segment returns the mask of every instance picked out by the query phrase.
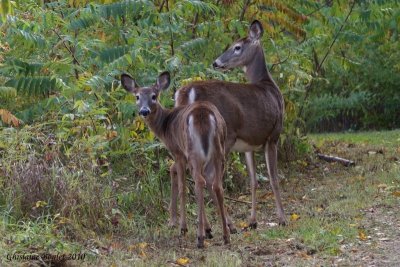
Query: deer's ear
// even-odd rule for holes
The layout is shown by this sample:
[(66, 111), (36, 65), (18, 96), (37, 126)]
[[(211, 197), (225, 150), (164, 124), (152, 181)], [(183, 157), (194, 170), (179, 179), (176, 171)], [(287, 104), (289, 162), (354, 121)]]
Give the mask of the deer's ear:
[(160, 91), (165, 90), (169, 87), (170, 83), (170, 73), (168, 71), (164, 71), (166, 72), (161, 73), (157, 79), (156, 86), (159, 92)]
[(257, 40), (261, 38), (263, 34), (263, 27), (260, 21), (256, 20), (254, 20), (251, 24), (249, 30), (249, 35), (252, 40)]
[(130, 75), (126, 74), (122, 74), (121, 77), (121, 83), (124, 89), (129, 92), (133, 93), (136, 92), (136, 83), (132, 77)]

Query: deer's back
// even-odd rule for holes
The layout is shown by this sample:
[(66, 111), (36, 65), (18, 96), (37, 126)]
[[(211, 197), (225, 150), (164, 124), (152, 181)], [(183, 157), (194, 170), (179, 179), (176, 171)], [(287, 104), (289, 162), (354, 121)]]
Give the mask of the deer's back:
[(283, 115), (283, 99), (279, 89), (272, 84), (265, 83), (253, 84), (244, 84), (219, 81), (204, 81), (202, 82), (195, 82), (183, 87), (177, 91), (175, 96), (176, 106), (182, 106), (190, 104), (197, 101), (208, 101), (215, 105), (226, 122), (228, 134), (228, 138), (235, 139), (229, 141), (234, 143), (236, 139), (240, 139), (248, 144), (256, 146), (263, 145), (268, 139), (277, 140), (282, 129)]

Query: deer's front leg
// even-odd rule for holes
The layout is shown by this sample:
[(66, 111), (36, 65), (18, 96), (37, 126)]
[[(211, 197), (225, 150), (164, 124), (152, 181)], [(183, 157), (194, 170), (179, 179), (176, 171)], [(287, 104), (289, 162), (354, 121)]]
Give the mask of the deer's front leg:
[(177, 167), (175, 162), (170, 168), (171, 189), (171, 198), (169, 210), (170, 214), (170, 217), (168, 225), (171, 227), (173, 227), (177, 226), (177, 208), (178, 188), (178, 182)]
[(256, 210), (256, 191), (257, 187), (256, 170), (255, 162), (254, 157), (254, 152), (247, 152), (245, 153), (246, 163), (247, 167), (249, 176), (250, 176), (251, 198), (252, 199), (251, 214), (249, 221), (249, 227), (253, 229), (257, 229)]

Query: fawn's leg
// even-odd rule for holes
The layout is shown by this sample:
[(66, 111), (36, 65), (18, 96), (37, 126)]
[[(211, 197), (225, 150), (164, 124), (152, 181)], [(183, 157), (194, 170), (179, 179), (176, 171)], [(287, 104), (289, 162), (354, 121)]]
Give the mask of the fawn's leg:
[(197, 239), (197, 247), (200, 248), (204, 248), (204, 238), (205, 234), (204, 229), (204, 220), (203, 220), (205, 215), (204, 202), (204, 193), (203, 189), (206, 183), (205, 179), (204, 178), (201, 174), (199, 170), (196, 169), (198, 168), (193, 168), (193, 173), (192, 175), (195, 180), (195, 190), (196, 200), (198, 207), (198, 218)]
[(177, 208), (178, 188), (178, 182), (177, 167), (175, 162), (170, 168), (171, 189), (171, 198), (169, 210), (170, 214), (170, 218), (168, 224), (171, 227), (175, 227), (177, 224)]
[(186, 189), (185, 168), (185, 162), (183, 159), (179, 159), (176, 163), (176, 168), (178, 180), (179, 195), (180, 203), (180, 231), (182, 235), (186, 234), (188, 230), (187, 228), (186, 211)]

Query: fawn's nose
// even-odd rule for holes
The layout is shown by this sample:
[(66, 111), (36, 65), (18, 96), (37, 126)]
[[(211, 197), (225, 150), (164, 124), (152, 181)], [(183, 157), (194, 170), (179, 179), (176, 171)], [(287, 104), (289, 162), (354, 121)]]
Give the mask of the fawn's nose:
[(218, 65), (215, 60), (212, 65), (214, 67), (212, 68), (217, 68), (218, 66)]
[(139, 115), (140, 115), (145, 117), (149, 115), (150, 113), (150, 109), (148, 108), (142, 108), (141, 110), (140, 108)]

